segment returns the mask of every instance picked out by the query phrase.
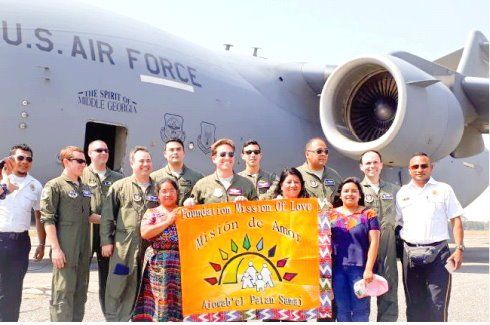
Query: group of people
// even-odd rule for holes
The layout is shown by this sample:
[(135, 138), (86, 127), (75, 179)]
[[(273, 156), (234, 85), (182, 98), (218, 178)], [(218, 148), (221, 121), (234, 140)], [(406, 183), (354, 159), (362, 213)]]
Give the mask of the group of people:
[[(433, 164), (425, 153), (415, 153), (409, 163), (410, 182), (401, 188), (380, 178), (383, 165), (381, 154), (373, 150), (361, 155), (359, 165), (365, 179), (361, 181), (353, 177), (342, 179), (338, 172), (327, 166), (329, 153), (326, 141), (315, 137), (305, 144), (305, 163), (297, 168), (285, 168), (278, 177), (261, 169), (262, 150), (259, 143), (251, 139), (242, 145), (241, 156), (246, 166), (242, 172), (235, 173), (235, 145), (231, 139), (220, 139), (211, 146), (211, 159), (216, 167), (215, 172), (206, 177), (185, 165), (185, 146), (179, 138), (165, 142), (164, 155), (168, 165), (153, 172), (152, 158), (147, 148), (139, 146), (132, 149), (129, 156), (132, 173), (128, 178), (108, 168), (109, 149), (105, 141), (97, 140), (88, 145), (89, 167), (82, 148), (69, 146), (61, 150), (60, 155), (63, 171), (60, 176), (47, 182), (44, 187), (29, 174), (33, 161), (33, 151), (26, 145), (16, 145), (3, 161), (0, 195), (0, 321), (18, 321), (22, 284), (27, 269), (30, 248), (29, 229), (32, 209), (35, 216), (39, 243), (34, 256), (37, 261), (43, 259), (45, 243), (50, 244), (53, 269), (50, 313), (52, 321), (82, 321), (87, 294), (90, 262), (94, 252), (97, 257), (99, 281), (99, 299), (106, 321), (178, 321), (183, 319), (182, 310), (178, 237), (175, 223), (178, 207), (210, 203), (266, 199), (318, 198), (329, 224), (329, 233), (332, 256), (332, 275), (320, 274), (320, 291), (333, 291), (333, 309), (323, 314), (319, 321), (369, 321), (370, 298), (357, 298), (353, 285), (360, 280), (370, 283), (376, 273), (385, 278), (390, 286), (388, 292), (378, 297), (377, 321), (396, 321), (398, 316), (398, 301), (397, 242), (402, 244), (403, 283), (407, 304), (407, 321), (446, 321), (452, 272), (462, 266), (464, 246), (461, 217), (463, 210), (450, 186), (434, 180), (431, 176)], [(448, 219), (452, 225), (456, 247), (452, 255), (448, 246)]]

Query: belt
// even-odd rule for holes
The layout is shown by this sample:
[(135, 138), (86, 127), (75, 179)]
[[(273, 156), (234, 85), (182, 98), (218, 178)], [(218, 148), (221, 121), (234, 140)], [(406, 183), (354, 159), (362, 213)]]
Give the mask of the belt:
[(406, 244), (411, 247), (417, 247), (432, 246), (436, 246), (440, 244), (448, 242), (445, 240), (437, 242), (436, 242), (425, 244), (413, 244), (405, 241)]
[(28, 231), (23, 231), (25, 232), (0, 232), (0, 238), (4, 238), (8, 239), (17, 240), (27, 236), (28, 238)]

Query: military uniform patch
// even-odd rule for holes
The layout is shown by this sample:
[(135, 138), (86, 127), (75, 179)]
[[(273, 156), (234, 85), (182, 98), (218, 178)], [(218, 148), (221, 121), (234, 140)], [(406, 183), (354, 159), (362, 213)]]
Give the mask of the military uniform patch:
[(222, 197), (223, 195), (224, 194), (222, 189), (218, 188), (216, 188), (215, 190), (214, 188), (213, 195), (213, 196), (218, 197)]
[(108, 186), (112, 185), (112, 182), (110, 181), (105, 181), (101, 184), (103, 184), (103, 186)]
[(310, 182), (310, 186), (314, 188), (318, 187), (319, 183), (314, 180), (311, 180)]
[(335, 186), (335, 181), (332, 179), (325, 179), (324, 181), (324, 185), (329, 186)]
[(374, 199), (373, 195), (369, 194), (366, 194), (365, 197), (365, 201), (366, 203), (370, 203), (374, 201)]
[(69, 197), (72, 198), (76, 198), (78, 197), (78, 193), (74, 190), (71, 190), (68, 194)]
[(259, 180), (257, 184), (257, 187), (260, 188), (269, 188), (271, 186), (269, 182), (267, 181)]
[(386, 200), (393, 200), (393, 196), (391, 194), (387, 193), (382, 193), (380, 197), (381, 199)]
[(229, 187), (228, 192), (229, 195), (238, 196), (242, 195), (242, 190), (238, 188), (230, 188)]
[(84, 197), (90, 197), (92, 196), (92, 192), (88, 190), (83, 190), (82, 193)]
[(135, 194), (133, 194), (133, 200), (137, 202), (141, 201), (142, 199), (141, 195), (137, 193)]
[(146, 198), (147, 201), (156, 202), (158, 201), (158, 197), (153, 195), (147, 195)]

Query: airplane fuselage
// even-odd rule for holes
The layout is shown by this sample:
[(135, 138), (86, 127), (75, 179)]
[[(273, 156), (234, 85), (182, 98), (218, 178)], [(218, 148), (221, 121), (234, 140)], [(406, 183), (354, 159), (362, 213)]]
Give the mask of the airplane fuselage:
[[(263, 169), (279, 173), (282, 168), (301, 165), (304, 160), (304, 144), (310, 138), (323, 135), (318, 116), (319, 97), (301, 74), (302, 63), (280, 64), (263, 58), (238, 56), (225, 52), (219, 54), (125, 17), (110, 14), (90, 7), (54, 2), (62, 13), (53, 11), (53, 4), (19, 1), (2, 1), (0, 45), (0, 73), (2, 77), (0, 96), (2, 103), (0, 110), (0, 152), (6, 154), (12, 145), (25, 142), (33, 147), (35, 162), (32, 174), (43, 182), (59, 174), (61, 169), (57, 156), (61, 147), (68, 145), (86, 147), (89, 141), (101, 137), (107, 140), (112, 150), (111, 165), (129, 175), (128, 151), (136, 145), (145, 145), (151, 150), (155, 170), (164, 164), (162, 149), (165, 140), (174, 136), (182, 139), (186, 147), (186, 164), (206, 174), (214, 170), (210, 158), (210, 145), (218, 138), (225, 137), (233, 139), (239, 148), (246, 139), (256, 139), (261, 145), (264, 153)], [(328, 165), (338, 170), (343, 177), (361, 175), (357, 161), (346, 158), (331, 149)], [(408, 178), (405, 169), (385, 167), (384, 178), (396, 183), (406, 182)], [(481, 189), (476, 189), (461, 199), (467, 204), (480, 193)], [(244, 169), (243, 162), (237, 157), (236, 172)], [(454, 163), (449, 157), (446, 166)]]

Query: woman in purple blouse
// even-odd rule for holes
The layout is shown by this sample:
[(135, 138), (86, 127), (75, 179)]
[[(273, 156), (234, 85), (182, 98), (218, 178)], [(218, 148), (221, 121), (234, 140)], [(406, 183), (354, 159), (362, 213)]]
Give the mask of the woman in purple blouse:
[(354, 292), (354, 283), (362, 279), (368, 284), (373, 280), (373, 268), (376, 260), (379, 243), (380, 227), (375, 211), (364, 207), (364, 195), (359, 181), (355, 178), (346, 178), (339, 186), (333, 198), (333, 208), (327, 213), (331, 224), (333, 255), (333, 287), (334, 295), (337, 306), (337, 322), (354, 322), (369, 321), (370, 303), (370, 297), (358, 299)]

